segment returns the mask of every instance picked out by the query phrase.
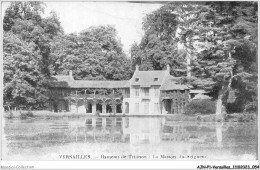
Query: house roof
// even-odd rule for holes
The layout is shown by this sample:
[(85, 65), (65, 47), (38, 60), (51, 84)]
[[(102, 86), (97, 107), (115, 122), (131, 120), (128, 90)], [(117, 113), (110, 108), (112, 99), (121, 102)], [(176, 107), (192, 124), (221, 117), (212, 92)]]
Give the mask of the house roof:
[(159, 70), (151, 71), (140, 71), (137, 68), (133, 76), (130, 80), (117, 81), (113, 81), (87, 80), (74, 80), (72, 73), (69, 75), (61, 75), (53, 76), (52, 79), (51, 83), (51, 87), (70, 88), (130, 88), (130, 85), (136, 85), (142, 87), (149, 87), (155, 85), (161, 86), (160, 90), (181, 90), (190, 89), (187, 85), (177, 84), (176, 82), (178, 78), (174, 77), (169, 74), (169, 68), (166, 69), (168, 70), (163, 70), (157, 71)]
[(150, 87), (152, 85), (162, 85), (166, 76), (169, 74), (167, 70), (157, 71), (138, 71), (140, 70), (136, 71), (135, 72), (133, 76), (130, 81), (130, 84), (133, 85), (138, 85), (142, 87)]
[(129, 83), (129, 81), (108, 81), (104, 80), (106, 81), (92, 80), (94, 81), (88, 80), (75, 80), (72, 84), (71, 82), (71, 87), (74, 88), (125, 88), (130, 86)]
[(130, 87), (129, 81), (111, 81), (89, 80), (75, 80), (68, 76), (53, 76), (51, 80), (51, 87), (55, 87), (70, 88), (123, 88)]
[(177, 78), (171, 76), (170, 78), (170, 75), (167, 79), (162, 85), (160, 90), (164, 91), (173, 90), (183, 90), (190, 89), (187, 85), (179, 84), (176, 83)]

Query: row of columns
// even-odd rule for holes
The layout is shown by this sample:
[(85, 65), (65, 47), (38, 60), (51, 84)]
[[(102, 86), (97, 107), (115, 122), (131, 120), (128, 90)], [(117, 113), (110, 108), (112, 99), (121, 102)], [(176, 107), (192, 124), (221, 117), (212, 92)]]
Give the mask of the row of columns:
[[(92, 112), (94, 115), (97, 111), (97, 108), (98, 100), (92, 100), (93, 102), (88, 102), (85, 100), (84, 99), (84, 104), (83, 104), (85, 108), (86, 111), (88, 107), (88, 104), (91, 103), (92, 105)], [(102, 113), (106, 113), (107, 105), (108, 104), (104, 101), (100, 103), (102, 106)], [(112, 103), (111, 109), (112, 107), (112, 113), (116, 113), (116, 104), (117, 104), (114, 100)], [(78, 104), (78, 100), (74, 100), (76, 101), (75, 103), (77, 111), (77, 113), (79, 108)], [(72, 104), (71, 100), (69, 100), (69, 104), (70, 110), (71, 112), (71, 108)]]
[[(77, 99), (73, 103), (71, 99), (67, 99), (63, 100), (54, 100), (49, 102), (49, 107), (51, 111), (59, 112), (66, 111), (71, 111), (74, 109), (75, 109), (76, 112), (80, 111), (79, 109), (81, 109), (81, 111), (82, 113), (84, 109), (84, 112), (86, 112), (88, 108), (89, 110), (89, 105), (87, 104), (91, 103), (92, 105), (91, 107), (92, 111), (91, 113), (95, 114), (97, 111), (97, 104), (101, 103), (100, 104), (102, 105), (102, 113), (106, 113), (107, 111), (107, 103), (103, 100), (92, 100), (92, 102), (84, 100), (84, 101), (80, 106)], [(120, 102), (112, 101), (111, 105), (111, 109), (112, 113), (116, 113), (117, 104)], [(80, 108), (81, 106), (83, 108)], [(99, 101), (100, 101), (102, 102), (98, 102)], [(72, 108), (73, 106), (74, 108)]]
[[(92, 113), (96, 113), (97, 109), (97, 104), (99, 103), (94, 103), (96, 102), (92, 103)], [(105, 103), (100, 104), (102, 105), (102, 113), (106, 113), (106, 112), (107, 106), (106, 108), (107, 104)], [(112, 113), (116, 113), (116, 103), (112, 103), (111, 109), (112, 107)], [(85, 103), (85, 108), (87, 106)]]

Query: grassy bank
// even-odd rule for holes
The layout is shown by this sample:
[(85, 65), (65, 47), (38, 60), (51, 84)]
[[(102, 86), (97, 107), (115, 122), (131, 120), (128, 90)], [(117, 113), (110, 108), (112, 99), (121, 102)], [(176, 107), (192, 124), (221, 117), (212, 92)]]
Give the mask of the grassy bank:
[[(126, 115), (122, 114), (112, 115), (102, 115), (100, 116), (115, 117), (123, 117), (121, 116), (130, 117), (158, 117), (165, 116), (167, 121), (187, 121), (208, 122), (256, 122), (257, 120), (257, 114), (249, 113), (245, 114), (241, 113), (236, 113), (232, 114), (220, 115), (210, 114), (204, 115), (200, 114), (190, 115), (181, 114), (167, 115)], [(56, 113), (57, 112), (52, 112), (45, 110), (41, 110), (43, 111), (22, 111), (4, 112), (3, 117), (9, 119), (21, 119), (42, 118), (52, 118), (69, 117), (76, 118), (89, 116), (92, 117), (96, 117), (96, 115), (83, 113), (62, 112)]]
[(198, 115), (200, 114), (194, 115), (189, 115), (181, 114), (178, 114), (174, 115), (168, 116), (167, 115), (166, 120), (171, 121), (193, 121), (210, 122), (217, 122), (215, 121), (219, 122), (224, 121), (223, 116), (216, 116), (215, 114), (203, 115)]
[(232, 114), (219, 115), (211, 114), (203, 115), (199, 114), (193, 115), (188, 115), (180, 114), (168, 116), (167, 115), (166, 120), (171, 121), (190, 121), (209, 122), (257, 122), (258, 118), (257, 119), (257, 114), (253, 113), (234, 113)]
[(86, 116), (86, 114), (82, 114), (69, 112), (59, 112), (59, 113), (47, 111), (48, 110), (43, 110), (41, 111), (18, 111), (8, 112), (4, 112), (3, 116), (5, 117), (3, 118), (14, 119), (26, 119), (38, 117), (49, 118), (47, 117), (51, 118), (66, 117), (81, 117)]

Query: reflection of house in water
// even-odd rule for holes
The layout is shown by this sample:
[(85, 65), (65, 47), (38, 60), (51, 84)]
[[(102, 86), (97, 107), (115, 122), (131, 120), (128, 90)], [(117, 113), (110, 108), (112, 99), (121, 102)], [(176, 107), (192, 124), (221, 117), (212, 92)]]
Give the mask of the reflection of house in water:
[(91, 118), (86, 118), (86, 126), (84, 132), (78, 132), (79, 135), (85, 133), (85, 140), (89, 142), (115, 142), (146, 143), (159, 143), (161, 140), (161, 135), (162, 119), (154, 118), (122, 118), (108, 117), (98, 118), (95, 117)]
[(223, 134), (222, 136), (223, 126), (223, 124), (221, 123), (217, 124), (216, 125), (216, 130), (217, 144), (218, 147), (223, 147), (222, 138)]
[(95, 142), (115, 142), (137, 144), (148, 143), (152, 144), (161, 143), (168, 143), (177, 144), (181, 142), (186, 144), (190, 143), (210, 144), (210, 145), (214, 144), (218, 147), (222, 147), (223, 124), (218, 123), (209, 125), (207, 124), (199, 124), (190, 122), (189, 124), (185, 124), (182, 122), (165, 122), (165, 118), (146, 118), (116, 117), (93, 117), (91, 118), (87, 118), (84, 125), (77, 126), (76, 137), (76, 141)]
[(173, 141), (171, 140), (178, 141), (186, 141), (188, 140), (190, 136), (187, 130), (186, 130), (184, 125), (182, 124), (174, 123), (176, 124), (169, 125), (165, 125), (163, 129), (163, 133), (162, 140), (169, 140)]
[(161, 139), (161, 130), (163, 125), (162, 124), (162, 119), (158, 118), (137, 118), (131, 119), (130, 117), (129, 122), (129, 131), (128, 131), (130, 135), (130, 143), (134, 144), (135, 143), (160, 143)]
[(126, 137), (123, 133), (123, 118), (114, 118), (116, 117), (110, 118), (104, 118), (106, 117), (101, 118), (97, 118), (93, 117), (94, 118), (87, 118), (85, 123), (86, 123), (85, 127), (86, 131), (85, 132), (87, 136), (90, 140), (87, 141), (92, 142), (127, 142), (127, 135)]

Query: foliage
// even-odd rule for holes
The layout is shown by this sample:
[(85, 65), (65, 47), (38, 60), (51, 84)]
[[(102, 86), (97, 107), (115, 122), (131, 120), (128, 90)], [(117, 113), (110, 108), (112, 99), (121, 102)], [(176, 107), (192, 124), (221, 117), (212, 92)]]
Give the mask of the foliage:
[(4, 69), (4, 100), (6, 104), (19, 106), (26, 105), (28, 106), (38, 104), (43, 105), (47, 97), (44, 95), (46, 83), (46, 76), (42, 75), (41, 70), (39, 66), (39, 62), (38, 58), (40, 57), (38, 53), (33, 50), (34, 47), (20, 39), (15, 35), (11, 33), (4, 33), (4, 64), (3, 62)]
[[(201, 8), (196, 18), (192, 23), (193, 25), (192, 29), (188, 28), (182, 28), (181, 37), (181, 42), (185, 44), (196, 56), (196, 58), (193, 62), (193, 71), (198, 79), (206, 79), (204, 86), (211, 85), (211, 89), (214, 93), (220, 102), (220, 105), (223, 99), (225, 105), (229, 94), (236, 85), (232, 82), (240, 80), (247, 83), (243, 85), (244, 88), (256, 87), (256, 71), (248, 69), (256, 62), (256, 46), (257, 41), (255, 37), (257, 37), (257, 3), (251, 2), (210, 2), (203, 5), (206, 8)], [(244, 89), (236, 89), (240, 92), (236, 94), (252, 93)], [(252, 98), (244, 102), (252, 101)], [(246, 95), (253, 97), (255, 95)]]
[(25, 111), (27, 112), (20, 112), (20, 119), (26, 119), (34, 117), (34, 116), (33, 112), (29, 111)]
[(178, 74), (178, 72), (175, 72), (174, 69), (185, 68), (186, 61), (183, 55), (179, 55), (177, 47), (177, 43), (175, 39), (176, 30), (177, 28), (177, 24), (176, 15), (167, 10), (161, 8), (153, 12), (145, 17), (143, 23), (144, 36), (142, 38), (140, 44), (133, 44), (131, 48), (131, 52), (132, 66), (139, 65), (142, 70), (160, 70), (164, 69), (168, 63), (173, 69), (171, 70), (172, 74)]
[(200, 99), (202, 100), (193, 100), (187, 104), (184, 110), (184, 113), (188, 115), (201, 114), (210, 114), (215, 113), (216, 109), (216, 105), (214, 101), (209, 100), (205, 99)]
[(52, 74), (67, 74), (69, 70), (73, 70), (74, 75), (75, 79), (100, 80), (118, 80), (129, 79), (131, 75), (130, 61), (122, 51), (122, 45), (116, 35), (116, 31), (114, 27), (110, 26), (101, 26), (97, 27), (91, 27), (81, 32), (77, 35), (75, 34), (65, 35), (57, 37), (53, 43), (52, 47)]
[(12, 27), (13, 27), (17, 20), (21, 20), (24, 21), (29, 20), (27, 21), (32, 21), (32, 23), (37, 23), (41, 22), (42, 18), (41, 15), (44, 11), (44, 6), (43, 2), (35, 1), (27, 2), (23, 2), (19, 1), (21, 2), (12, 2), (5, 12), (4, 18), (3, 21), (3, 27), (4, 31), (10, 31)]
[(60, 27), (60, 23), (55, 13), (52, 13), (50, 17), (46, 18), (42, 18), (41, 15), (44, 10), (44, 4), (41, 2), (12, 2), (5, 12), (4, 21), (4, 41), (3, 45), (4, 55), (3, 57), (4, 61), (4, 104), (22, 107), (27, 106), (25, 107), (41, 108), (45, 107), (47, 97), (45, 94), (48, 86), (48, 82), (50, 75), (49, 67), (50, 59), (50, 43), (55, 35), (62, 34), (62, 28)]
[(9, 119), (13, 119), (14, 117), (14, 115), (12, 111), (10, 111), (9, 113), (8, 111), (6, 118)]
[(227, 114), (225, 117), (225, 121), (234, 122), (249, 122), (253, 121), (257, 122), (257, 114), (255, 113), (242, 113), (244, 114), (238, 113), (233, 113), (231, 114)]

